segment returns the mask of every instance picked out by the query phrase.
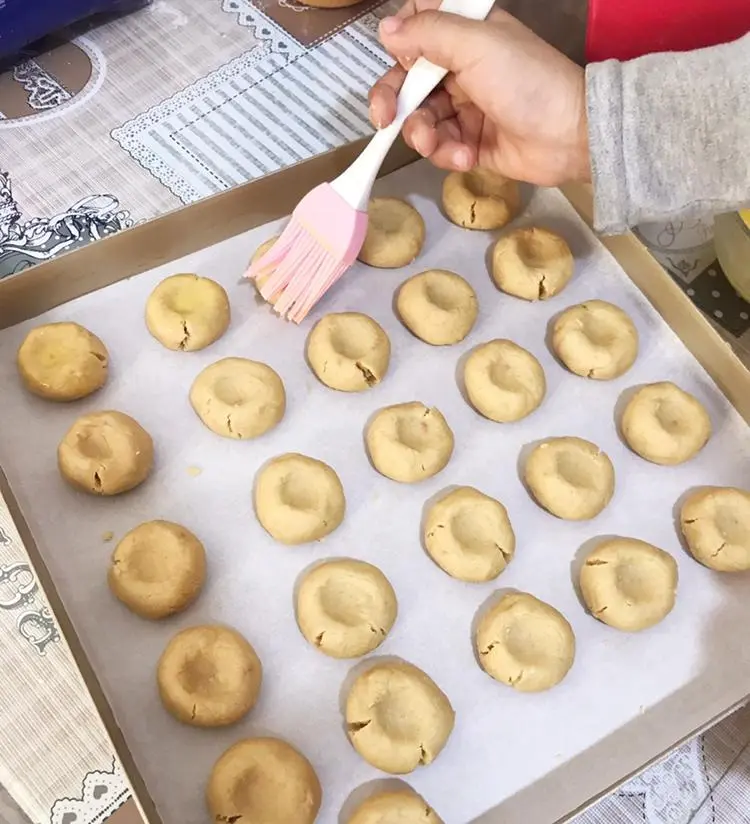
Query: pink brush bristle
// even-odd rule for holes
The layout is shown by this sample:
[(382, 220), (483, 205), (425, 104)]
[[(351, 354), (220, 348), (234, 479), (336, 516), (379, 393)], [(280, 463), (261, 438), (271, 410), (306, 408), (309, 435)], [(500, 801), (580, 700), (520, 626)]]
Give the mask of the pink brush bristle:
[(259, 290), (262, 297), (272, 305), (278, 314), (299, 324), (324, 295), (354, 263), (364, 241), (367, 229), (367, 213), (358, 211), (348, 204), (327, 182), (315, 188), (299, 203), (284, 231), (269, 250), (247, 269), (246, 276), (260, 283)]

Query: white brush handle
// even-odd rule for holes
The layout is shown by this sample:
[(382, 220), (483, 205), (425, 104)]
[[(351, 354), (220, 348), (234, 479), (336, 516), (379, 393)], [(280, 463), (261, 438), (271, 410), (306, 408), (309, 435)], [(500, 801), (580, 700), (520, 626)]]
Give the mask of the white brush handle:
[[(424, 101), (427, 97), (445, 77), (447, 70), (432, 63), (421, 56), (408, 72), (398, 96), (396, 117), (389, 126), (377, 131), (360, 155), (331, 185), (348, 204), (359, 211), (365, 211), (369, 202), (371, 189), (388, 152), (395, 141), (405, 121)], [(444, 0), (439, 8), (439, 12), (456, 14), (474, 20), (482, 20), (486, 18), (494, 6), (495, 0)]]

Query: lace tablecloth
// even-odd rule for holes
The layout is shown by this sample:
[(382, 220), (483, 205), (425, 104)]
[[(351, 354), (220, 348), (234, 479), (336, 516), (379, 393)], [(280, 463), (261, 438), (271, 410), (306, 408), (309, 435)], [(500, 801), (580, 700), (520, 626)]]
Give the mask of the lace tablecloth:
[[(0, 76), (0, 277), (7, 276), (52, 256), (368, 133), (366, 94), (370, 84), (389, 64), (374, 35), (385, 8), (370, 0), (351, 10), (319, 13), (296, 5), (294, 0), (156, 0), (148, 9), (50, 46)], [(3, 668), (0, 751), (0, 824), (52, 821), (56, 824), (96, 824), (132, 806), (126, 782), (5, 510), (0, 502), (0, 663)], [(677, 751), (578, 818), (577, 824), (608, 822), (623, 824), (750, 823), (750, 753), (743, 749), (750, 737), (750, 711), (742, 711)], [(645, 227), (641, 235), (680, 284), (735, 344), (750, 330), (748, 307), (736, 298), (715, 262), (710, 242), (710, 224)], [(585, 0), (505, 0), (504, 4), (574, 55), (582, 52)], [(338, 79), (334, 89), (324, 81), (331, 73)]]

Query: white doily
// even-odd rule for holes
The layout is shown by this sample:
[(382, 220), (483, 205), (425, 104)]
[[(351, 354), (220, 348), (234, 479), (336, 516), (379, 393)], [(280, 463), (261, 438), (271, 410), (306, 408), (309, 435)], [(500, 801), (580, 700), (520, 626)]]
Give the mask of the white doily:
[(50, 816), (50, 824), (100, 824), (108, 818), (130, 798), (130, 790), (126, 779), (117, 761), (113, 758), (111, 770), (105, 771), (90, 771), (83, 780), (81, 797), (77, 798), (64, 798), (57, 801), (52, 808)]

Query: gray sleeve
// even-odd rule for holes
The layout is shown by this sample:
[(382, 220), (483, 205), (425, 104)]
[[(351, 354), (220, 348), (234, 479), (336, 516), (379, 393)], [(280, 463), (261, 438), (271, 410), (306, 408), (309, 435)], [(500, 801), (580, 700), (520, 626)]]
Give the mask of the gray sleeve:
[(587, 66), (586, 75), (589, 143), (595, 200), (595, 228), (606, 234), (620, 233), (639, 223), (735, 210), (750, 203), (750, 34), (732, 43), (691, 52), (656, 54), (626, 62), (608, 61)]

